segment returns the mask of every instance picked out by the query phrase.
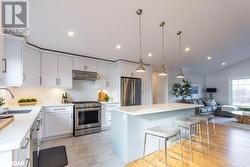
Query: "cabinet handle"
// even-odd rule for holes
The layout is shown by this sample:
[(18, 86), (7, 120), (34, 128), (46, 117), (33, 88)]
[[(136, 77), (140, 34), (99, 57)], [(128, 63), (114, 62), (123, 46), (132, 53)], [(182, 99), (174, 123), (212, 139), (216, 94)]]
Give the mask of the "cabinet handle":
[(3, 69), (2, 73), (7, 73), (7, 59), (6, 58), (2, 58), (2, 60), (4, 63), (4, 71)]
[(28, 158), (26, 160), (26, 167), (30, 167), (29, 166), (31, 160), (32, 159)]
[(61, 85), (61, 79), (59, 77), (58, 82), (58, 84)]
[(134, 73), (131, 73), (132, 78), (134, 75)]
[(26, 141), (25, 145), (20, 148), (22, 149), (26, 149), (27, 148), (30, 141), (30, 138), (27, 138), (25, 139)]
[(40, 85), (42, 85), (42, 77), (40, 77)]
[(84, 70), (87, 70), (88, 68), (89, 67), (85, 65), (84, 68)]

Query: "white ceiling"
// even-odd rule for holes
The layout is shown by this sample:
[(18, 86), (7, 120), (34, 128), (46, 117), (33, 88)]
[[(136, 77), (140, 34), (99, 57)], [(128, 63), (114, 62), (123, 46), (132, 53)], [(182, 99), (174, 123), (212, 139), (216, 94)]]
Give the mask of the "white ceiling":
[[(242, 61), (250, 57), (250, 0), (190, 0), (186, 1), (180, 0), (82, 0), (31, 0), (30, 41), (42, 47), (83, 54), (85, 55), (114, 60), (121, 59), (125, 59), (133, 61), (138, 61), (138, 18), (135, 12), (139, 8), (143, 8), (143, 58), (145, 62), (154, 65), (158, 65), (161, 63), (160, 46), (161, 33), (159, 24), (163, 19), (167, 23), (165, 35), (166, 39), (167, 69), (173, 69), (182, 64), (188, 69), (204, 74), (211, 73), (225, 67), (220, 64), (225, 61), (227, 66)], [(191, 51), (180, 58), (178, 55), (178, 42), (176, 34), (178, 30), (183, 30), (183, 48), (190, 47)], [(66, 33), (70, 30), (75, 33), (75, 37), (69, 37)], [(121, 45), (123, 49), (117, 50), (116, 48), (117, 43)], [(150, 52), (154, 54), (150, 59), (146, 54)], [(211, 55), (213, 60), (209, 61), (206, 58)]]

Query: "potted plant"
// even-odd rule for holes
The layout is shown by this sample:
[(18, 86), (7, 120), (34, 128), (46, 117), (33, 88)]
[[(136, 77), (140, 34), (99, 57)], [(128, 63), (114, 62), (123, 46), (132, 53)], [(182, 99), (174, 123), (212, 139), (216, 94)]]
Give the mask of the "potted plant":
[(22, 99), (18, 100), (18, 104), (21, 106), (34, 105), (37, 103), (37, 99), (33, 98), (29, 99)]
[(188, 80), (183, 79), (181, 83), (175, 83), (173, 86), (173, 93), (176, 97), (180, 97), (182, 98), (181, 102), (185, 102), (185, 98), (190, 97), (191, 97), (191, 82)]
[(1, 97), (0, 98), (0, 113), (3, 111), (3, 107), (2, 106), (6, 103), (4, 101), (5, 99)]

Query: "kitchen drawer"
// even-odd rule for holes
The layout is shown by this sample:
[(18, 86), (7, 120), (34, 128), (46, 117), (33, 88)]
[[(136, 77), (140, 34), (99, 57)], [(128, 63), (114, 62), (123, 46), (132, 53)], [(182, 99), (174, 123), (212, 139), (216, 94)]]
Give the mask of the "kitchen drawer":
[(60, 107), (45, 107), (45, 112), (72, 112), (73, 108), (72, 106), (64, 106)]

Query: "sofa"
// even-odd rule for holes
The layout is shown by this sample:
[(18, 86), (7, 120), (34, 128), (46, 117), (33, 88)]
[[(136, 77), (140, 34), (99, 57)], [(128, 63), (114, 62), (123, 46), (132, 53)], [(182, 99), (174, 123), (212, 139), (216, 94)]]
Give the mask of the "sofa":
[(203, 107), (196, 108), (195, 113), (197, 115), (216, 115), (217, 111), (220, 110), (220, 106), (218, 105), (214, 99), (213, 100), (204, 98), (200, 98), (202, 99), (185, 99), (185, 102), (183, 103), (196, 104), (203, 105)]

